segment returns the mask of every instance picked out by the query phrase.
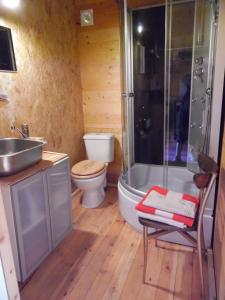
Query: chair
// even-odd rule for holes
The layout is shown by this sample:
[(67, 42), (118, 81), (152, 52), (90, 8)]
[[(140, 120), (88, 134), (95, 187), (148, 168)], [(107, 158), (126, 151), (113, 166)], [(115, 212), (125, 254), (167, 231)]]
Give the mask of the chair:
[[(205, 253), (204, 237), (203, 234), (203, 217), (206, 204), (213, 186), (215, 182), (218, 170), (218, 167), (214, 160), (208, 156), (202, 153), (200, 153), (198, 157), (199, 168), (205, 173), (199, 173), (194, 175), (193, 179), (195, 184), (200, 191), (199, 196), (200, 201), (200, 205), (196, 214), (193, 226), (191, 227), (182, 228), (139, 217), (139, 221), (143, 226), (144, 253), (143, 281), (143, 283), (146, 283), (147, 258), (148, 248), (148, 239), (153, 238), (157, 239), (159, 237), (168, 233), (177, 232), (189, 241), (193, 246), (197, 248), (197, 252), (199, 264), (201, 284), (202, 294), (204, 294), (204, 280), (203, 275), (202, 252), (203, 249)], [(193, 238), (190, 234), (190, 232), (197, 230), (197, 239)], [(148, 233), (148, 228), (150, 227), (157, 230), (152, 233)]]

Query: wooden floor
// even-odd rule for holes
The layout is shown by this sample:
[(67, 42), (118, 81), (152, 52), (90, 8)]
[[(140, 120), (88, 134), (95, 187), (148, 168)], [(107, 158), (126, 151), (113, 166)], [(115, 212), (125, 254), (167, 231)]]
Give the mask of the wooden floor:
[(162, 242), (157, 242), (157, 248), (151, 241), (148, 265), (148, 284), (142, 284), (142, 236), (125, 223), (119, 213), (117, 201), (117, 190), (109, 187), (106, 200), (100, 208), (94, 209), (86, 209), (82, 207), (77, 199), (74, 210), (74, 229), (71, 233), (44, 262), (21, 291), (22, 300), (67, 299), (73, 300), (80, 299), (130, 300), (191, 299), (196, 300), (200, 299), (200, 286), (196, 255), (190, 248)]

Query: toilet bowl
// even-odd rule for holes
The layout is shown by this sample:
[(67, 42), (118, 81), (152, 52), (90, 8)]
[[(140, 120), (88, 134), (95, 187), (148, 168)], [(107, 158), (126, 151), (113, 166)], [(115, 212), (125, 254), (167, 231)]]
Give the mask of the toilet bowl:
[(72, 180), (76, 187), (84, 191), (82, 205), (88, 208), (94, 208), (100, 205), (104, 199), (105, 195), (104, 189), (107, 185), (106, 178), (106, 172), (108, 164), (112, 162), (114, 158), (114, 138), (113, 134), (109, 133), (88, 133), (83, 136), (87, 158), (87, 160), (84, 160), (74, 165), (71, 170), (71, 174)]
[(72, 180), (76, 186), (84, 192), (82, 201), (82, 205), (87, 208), (94, 208), (99, 206), (103, 202), (105, 195), (104, 187), (106, 176), (106, 171), (107, 167), (103, 162), (99, 162), (91, 160), (84, 160), (74, 165), (71, 171)]

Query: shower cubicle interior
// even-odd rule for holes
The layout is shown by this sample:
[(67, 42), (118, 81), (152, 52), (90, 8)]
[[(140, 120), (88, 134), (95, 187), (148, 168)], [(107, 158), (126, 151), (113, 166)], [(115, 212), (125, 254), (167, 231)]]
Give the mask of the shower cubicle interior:
[(124, 91), (122, 100), (123, 106), (123, 171), (122, 180), (129, 190), (142, 196), (154, 184), (161, 185), (178, 191), (196, 194), (195, 188), (192, 183), (193, 172), (198, 171), (197, 156), (200, 151), (208, 152), (210, 141), (210, 131), (212, 100), (213, 52), (216, 33), (216, 10), (217, 6), (215, 1), (200, 0), (192, 1), (175, 0), (163, 2), (155, 1), (137, 0), (124, 0), (122, 8), (123, 30)]

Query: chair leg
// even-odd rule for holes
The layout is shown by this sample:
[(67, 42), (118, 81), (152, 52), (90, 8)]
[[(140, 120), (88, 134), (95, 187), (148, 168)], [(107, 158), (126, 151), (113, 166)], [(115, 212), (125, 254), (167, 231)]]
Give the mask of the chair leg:
[(203, 231), (199, 227), (197, 234), (197, 252), (199, 264), (200, 278), (201, 282), (201, 286), (202, 296), (204, 296), (204, 285), (203, 270), (202, 253), (202, 236), (201, 236)]
[(201, 243), (203, 256), (206, 261), (207, 258), (207, 249), (206, 249), (204, 236), (203, 225), (201, 228)]
[(143, 282), (145, 285), (146, 281), (146, 277), (147, 263), (148, 247), (148, 238), (147, 236), (148, 230), (147, 226), (143, 226), (143, 234), (144, 250), (144, 259), (143, 274)]

